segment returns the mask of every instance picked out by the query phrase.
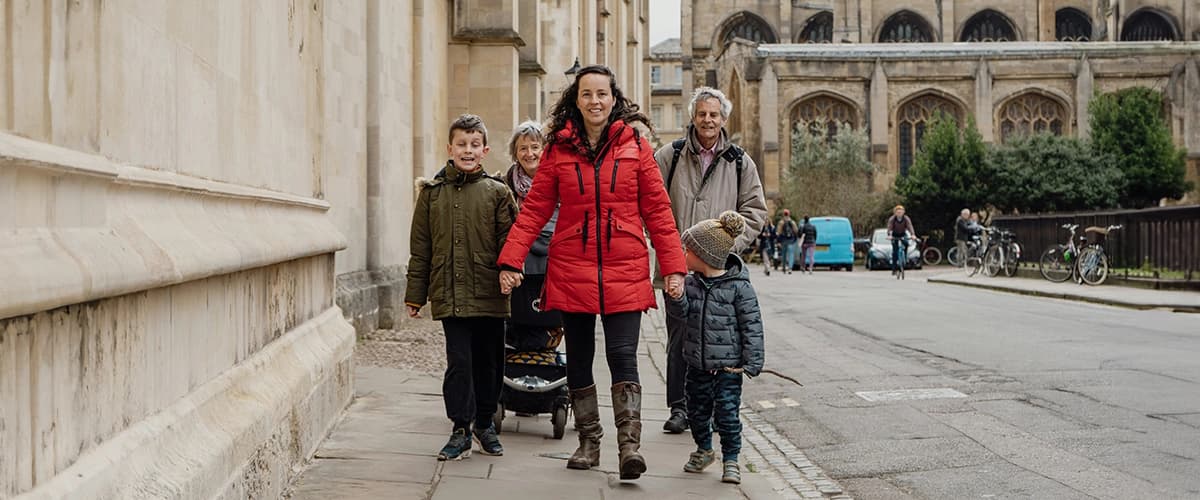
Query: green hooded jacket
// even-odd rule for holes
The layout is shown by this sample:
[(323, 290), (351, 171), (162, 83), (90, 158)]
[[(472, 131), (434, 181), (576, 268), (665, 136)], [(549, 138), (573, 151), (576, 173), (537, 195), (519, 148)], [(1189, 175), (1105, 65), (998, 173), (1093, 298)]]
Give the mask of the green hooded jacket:
[(410, 238), (411, 255), (407, 273), (406, 305), (419, 307), (430, 301), (434, 321), (450, 317), (508, 317), (510, 300), (500, 292), (498, 256), (516, 216), (516, 206), (512, 193), (502, 180), (487, 175), (481, 170), (465, 174), (449, 163), (435, 177), (422, 186), (414, 212)]

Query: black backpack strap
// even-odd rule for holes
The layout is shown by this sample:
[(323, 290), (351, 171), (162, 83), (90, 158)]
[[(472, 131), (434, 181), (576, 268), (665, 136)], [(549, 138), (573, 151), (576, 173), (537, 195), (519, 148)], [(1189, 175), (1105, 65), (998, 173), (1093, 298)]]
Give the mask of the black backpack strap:
[(672, 142), (673, 154), (668, 173), (665, 185), (666, 190), (669, 192), (674, 174), (681, 154), (687, 139), (681, 138)]
[(743, 160), (744, 154), (744, 150), (735, 144), (731, 144), (721, 155), (727, 162), (735, 163), (737, 178), (737, 196), (740, 197), (742, 186)]

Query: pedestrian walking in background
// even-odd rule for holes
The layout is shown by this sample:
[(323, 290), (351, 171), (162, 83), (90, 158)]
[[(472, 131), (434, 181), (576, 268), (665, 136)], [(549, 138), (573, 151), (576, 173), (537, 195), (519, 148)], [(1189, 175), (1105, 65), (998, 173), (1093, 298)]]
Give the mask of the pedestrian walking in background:
[(764, 358), (763, 324), (755, 291), (749, 280), (749, 272), (740, 258), (731, 252), (734, 239), (744, 228), (745, 222), (739, 214), (731, 211), (721, 214), (719, 219), (702, 221), (683, 232), (686, 263), (691, 273), (685, 280), (685, 294), (667, 303), (668, 316), (686, 324), (684, 354), (687, 365), (686, 384), (690, 429), (698, 450), (691, 453), (683, 470), (697, 474), (717, 460), (712, 443), (713, 428), (721, 437), (722, 482), (740, 483), (741, 424), (739, 417), (743, 374), (756, 377), (762, 370)]
[(550, 244), (543, 308), (563, 312), (568, 359), (567, 376), (580, 445), (567, 462), (567, 468), (586, 469), (599, 465), (601, 430), (592, 366), (595, 355), (595, 322), (598, 314), (602, 321), (619, 451), (620, 479), (637, 479), (647, 468), (640, 452), (642, 391), (637, 366), (637, 350), (642, 312), (657, 306), (650, 277), (649, 252), (643, 227), (647, 228), (669, 294), (682, 295), (685, 266), (669, 200), (650, 145), (631, 124), (639, 122), (649, 127), (648, 118), (622, 94), (610, 69), (599, 65), (583, 67), (552, 109), (547, 148), (509, 238), (496, 262), (501, 268), (499, 280), (502, 292), (509, 293), (522, 282), (521, 267), (530, 248), (556, 209), (560, 210), (557, 227)]
[(810, 216), (803, 216), (803, 223), (800, 228), (801, 239), (800, 240), (801, 255), (802, 259), (801, 262), (802, 272), (806, 270), (811, 275), (813, 271), (815, 256), (815, 250), (817, 235), (817, 229), (815, 225), (810, 222)]
[(783, 209), (781, 220), (777, 223), (776, 234), (783, 253), (784, 269), (785, 274), (791, 274), (798, 249), (799, 234), (800, 230), (798, 225), (795, 220), (791, 218), (789, 209)]
[(775, 225), (768, 222), (763, 225), (758, 237), (758, 252), (762, 260), (765, 275), (769, 276), (773, 260), (776, 258), (775, 250), (776, 242)]
[(447, 416), (453, 423), (450, 439), (438, 454), (438, 460), (457, 460), (471, 456), (471, 430), (485, 455), (502, 455), (503, 451), (493, 421), (502, 381), (505, 319), (509, 313), (509, 300), (500, 289), (495, 261), (516, 217), (516, 205), (512, 193), (502, 180), (485, 175), (482, 162), (489, 151), (486, 127), (478, 116), (466, 114), (459, 117), (450, 127), (447, 165), (430, 181), (423, 184), (414, 211), (410, 237), (411, 255), (408, 268), (405, 301), (409, 316), (417, 319), (421, 307), (429, 301), (433, 318), (442, 322), (447, 360), (442, 392)]

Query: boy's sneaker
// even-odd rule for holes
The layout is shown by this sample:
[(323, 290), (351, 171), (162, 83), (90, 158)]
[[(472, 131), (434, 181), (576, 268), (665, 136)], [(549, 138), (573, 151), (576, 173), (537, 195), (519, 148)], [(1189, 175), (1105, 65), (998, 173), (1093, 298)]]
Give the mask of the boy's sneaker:
[(465, 427), (453, 431), (447, 444), (441, 450), (438, 454), (438, 461), (453, 460), (459, 460), (470, 457), (471, 451), (471, 440)]
[(737, 461), (733, 460), (728, 461), (723, 461), (723, 467), (722, 482), (727, 483), (740, 484), (741, 480), (740, 467)]
[(494, 424), (483, 430), (476, 429), (474, 432), (474, 437), (479, 444), (481, 453), (491, 456), (499, 456), (503, 455), (503, 448), (498, 438)]
[(716, 454), (714, 450), (698, 450), (691, 453), (687, 462), (684, 467), (684, 472), (695, 473), (700, 473), (708, 466), (716, 461)]

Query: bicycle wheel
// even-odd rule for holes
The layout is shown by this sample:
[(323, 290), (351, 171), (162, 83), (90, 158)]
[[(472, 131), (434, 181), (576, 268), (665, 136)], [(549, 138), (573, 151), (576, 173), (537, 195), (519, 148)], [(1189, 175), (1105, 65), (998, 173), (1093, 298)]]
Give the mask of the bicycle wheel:
[(1100, 285), (1106, 280), (1108, 273), (1108, 264), (1106, 256), (1102, 250), (1094, 247), (1090, 247), (1083, 250), (1080, 255), (1079, 262), (1079, 271), (1081, 279), (1086, 283), (1090, 285)]
[(941, 251), (934, 247), (927, 247), (922, 253), (922, 258), (925, 265), (932, 266), (940, 264), (942, 257)]
[(964, 264), (964, 269), (969, 277), (972, 277), (978, 273), (983, 266), (982, 258), (972, 256), (967, 258)]
[(994, 277), (1000, 272), (1004, 262), (1004, 257), (1003, 252), (1000, 246), (993, 246), (987, 250), (983, 259), (983, 271), (987, 277)]
[(1020, 249), (1017, 243), (1009, 243), (1005, 255), (1005, 259), (1003, 267), (1004, 274), (1008, 277), (1012, 277), (1016, 275), (1018, 268), (1020, 256)]
[(1039, 270), (1042, 276), (1047, 280), (1053, 282), (1064, 282), (1070, 278), (1072, 274), (1072, 264), (1068, 262), (1064, 258), (1064, 248), (1061, 246), (1055, 246), (1047, 249), (1042, 253), (1039, 262)]
[(958, 250), (957, 246), (951, 248), (947, 251), (946, 256), (948, 263), (952, 266), (956, 267), (960, 267), (962, 264), (961, 260), (958, 254)]

